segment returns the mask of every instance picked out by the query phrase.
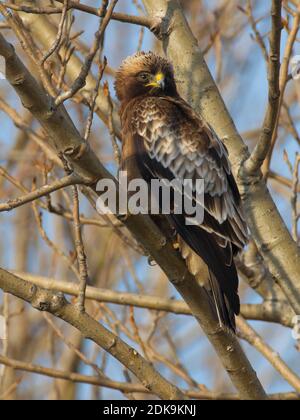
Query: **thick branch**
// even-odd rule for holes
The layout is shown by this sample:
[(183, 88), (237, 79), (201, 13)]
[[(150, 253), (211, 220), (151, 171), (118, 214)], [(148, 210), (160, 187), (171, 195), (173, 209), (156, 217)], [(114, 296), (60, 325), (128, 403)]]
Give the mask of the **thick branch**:
[(62, 294), (58, 294), (45, 290), (17, 277), (10, 273), (0, 268), (0, 288), (4, 291), (13, 295), (29, 303), (37, 310), (49, 312), (65, 321), (80, 331), (84, 337), (93, 341), (109, 353), (118, 360), (132, 372), (142, 383), (147, 389), (163, 399), (183, 399), (183, 394), (174, 386), (166, 380), (135, 350), (129, 346), (118, 337), (105, 328), (86, 313), (82, 313), (79, 309), (67, 302)]
[[(75, 171), (88, 183), (96, 182), (100, 176), (108, 176), (108, 174), (88, 145), (82, 138), (62, 105), (57, 110), (53, 106), (53, 100), (43, 90), (16, 55), (12, 46), (6, 42), (0, 33), (0, 56), (4, 57), (6, 61), (6, 78), (14, 88), (21, 100), (24, 107), (30, 111), (40, 123), (50, 138), (50, 143), (58, 152), (67, 156)], [(60, 139), (64, 139), (63, 144)]]

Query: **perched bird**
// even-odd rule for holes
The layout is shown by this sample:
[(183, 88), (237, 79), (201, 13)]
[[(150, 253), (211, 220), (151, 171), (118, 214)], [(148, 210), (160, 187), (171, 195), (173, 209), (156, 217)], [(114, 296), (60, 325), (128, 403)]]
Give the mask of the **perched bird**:
[(232, 174), (226, 148), (209, 125), (179, 96), (172, 66), (168, 60), (153, 53), (140, 52), (124, 60), (116, 75), (115, 87), (117, 96), (121, 104), (120, 115), (122, 130), (122, 169), (128, 171), (131, 178), (141, 177), (149, 183), (153, 179), (204, 179), (204, 221), (199, 226), (185, 224), (185, 214), (171, 213), (168, 217), (168, 223), (176, 234), (178, 248), (186, 262), (188, 269), (207, 291), (220, 323), (235, 331), (235, 314), (239, 315), (240, 305), (238, 293), (238, 276), (233, 257), (243, 248), (247, 240), (247, 229), (241, 206), (240, 196)]

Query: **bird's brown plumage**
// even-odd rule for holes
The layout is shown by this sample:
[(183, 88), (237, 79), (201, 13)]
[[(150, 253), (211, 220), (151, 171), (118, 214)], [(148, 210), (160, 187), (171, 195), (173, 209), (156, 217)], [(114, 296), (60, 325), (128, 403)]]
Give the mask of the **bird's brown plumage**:
[(204, 179), (204, 222), (198, 226), (190, 226), (185, 223), (185, 215), (170, 214), (166, 229), (171, 226), (178, 238), (179, 249), (190, 271), (208, 291), (217, 312), (220, 321), (231, 329), (235, 329), (234, 314), (239, 314), (238, 279), (233, 257), (243, 247), (247, 240), (247, 229), (242, 212), (239, 193), (232, 175), (226, 149), (213, 130), (178, 94), (172, 66), (166, 59), (151, 53), (142, 52), (126, 59), (118, 71), (115, 86), (117, 95), (121, 103), (120, 113), (123, 139), (122, 154), (123, 170), (127, 170), (129, 178), (143, 177), (149, 184), (152, 179)]

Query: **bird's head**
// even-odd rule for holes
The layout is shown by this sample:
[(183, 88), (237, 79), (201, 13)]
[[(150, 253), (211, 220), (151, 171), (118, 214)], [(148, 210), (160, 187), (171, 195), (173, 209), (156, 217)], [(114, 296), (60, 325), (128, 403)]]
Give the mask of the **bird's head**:
[(115, 87), (117, 95), (120, 101), (128, 101), (136, 97), (147, 94), (159, 96), (163, 95), (172, 96), (177, 95), (177, 92), (173, 68), (170, 62), (166, 59), (151, 52), (147, 53), (141, 52), (125, 59), (117, 72)]

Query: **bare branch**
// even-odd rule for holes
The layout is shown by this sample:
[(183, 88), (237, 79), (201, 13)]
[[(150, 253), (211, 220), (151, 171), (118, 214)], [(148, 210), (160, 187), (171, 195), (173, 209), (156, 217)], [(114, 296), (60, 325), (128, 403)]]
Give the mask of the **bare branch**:
[(260, 47), (264, 58), (266, 62), (267, 64), (269, 60), (268, 53), (264, 40), (257, 27), (257, 23), (253, 15), (252, 2), (252, 0), (247, 0), (247, 5), (246, 12), (250, 22), (253, 31), (255, 36), (256, 41)]
[(41, 61), (41, 65), (44, 65), (45, 61), (59, 48), (61, 41), (63, 33), (63, 31), (66, 19), (68, 8), (68, 1), (70, 0), (64, 0), (64, 3), (62, 11), (61, 19), (59, 24), (58, 29), (57, 37), (55, 41), (48, 52), (43, 56)]
[(99, 62), (98, 71), (98, 77), (96, 83), (95, 88), (93, 91), (92, 100), (91, 100), (89, 116), (86, 125), (84, 138), (87, 142), (89, 137), (93, 121), (94, 113), (98, 96), (99, 95), (100, 85), (103, 75), (107, 65), (107, 60), (105, 56), (103, 64)]
[[(138, 294), (122, 292), (118, 292), (108, 289), (97, 288), (88, 286), (86, 290), (86, 298), (92, 300), (99, 302), (113, 303), (119, 305), (127, 305), (146, 309), (166, 312), (183, 315), (192, 315), (191, 310), (185, 302), (162, 298), (157, 296), (147, 296), (142, 294)], [(279, 323), (287, 327), (292, 328), (294, 314), (289, 313), (287, 306), (284, 302), (268, 301), (261, 304), (245, 304), (241, 306), (241, 313), (244, 318), (251, 320), (256, 320)], [(77, 286), (65, 281), (61, 281), (28, 273), (11, 271), (12, 273), (25, 279), (36, 285), (44, 288), (48, 290), (55, 290), (73, 296), (78, 296), (79, 294)]]
[[(29, 193), (14, 199), (12, 199), (7, 202), (0, 205), (0, 212), (11, 211), (11, 210), (29, 203), (37, 199), (45, 196), (56, 191), (71, 185), (78, 184), (83, 184), (84, 182), (81, 177), (75, 174), (71, 174), (67, 176), (57, 181), (56, 181), (49, 185), (45, 185)], [(4, 174), (4, 169), (0, 167), (0, 176)]]
[[(56, 38), (57, 34), (57, 27), (49, 21), (46, 16), (39, 16), (27, 14), (20, 12), (23, 21), (30, 29), (33, 37), (37, 37), (45, 49), (49, 49)], [(103, 89), (100, 87), (96, 102), (96, 110), (97, 114), (103, 121), (107, 126), (110, 112), (106, 97), (103, 93)], [(73, 84), (82, 70), (83, 64), (74, 52), (70, 57), (66, 71), (67, 74), (72, 84)], [(86, 76), (86, 84), (83, 90), (78, 93), (89, 103), (90, 99), (90, 92), (94, 91), (97, 82), (91, 73)], [(117, 137), (121, 139), (120, 130), (120, 125), (118, 113), (114, 111), (113, 118), (114, 125)]]
[[(138, 393), (149, 394), (149, 390), (139, 384), (135, 384), (115, 381), (106, 378), (102, 378), (83, 375), (71, 372), (66, 372), (27, 363), (1, 356), (0, 357), (0, 363), (4, 365), (12, 367), (14, 369), (54, 378), (58, 378), (74, 382), (94, 385), (118, 390), (125, 393)], [(226, 394), (200, 391), (183, 391), (186, 397), (203, 400), (239, 400), (238, 396), (233, 394)], [(299, 400), (299, 395), (295, 393), (287, 393), (285, 394), (278, 394), (268, 395), (270, 400)]]
[(268, 100), (268, 104), (262, 130), (257, 144), (251, 155), (244, 165), (244, 168), (248, 175), (256, 174), (262, 165), (270, 148), (272, 137), (277, 124), (279, 108), (280, 94), (279, 80), (280, 70), (280, 50), (282, 25), (281, 16), (282, 0), (272, 0), (272, 7), (271, 11), (272, 21), (272, 27), (269, 41), (270, 43), (270, 50), (268, 58), (268, 79), (269, 85)]
[(114, 8), (119, 0), (113, 0), (108, 8), (104, 17), (100, 24), (99, 28), (95, 35), (95, 39), (92, 47), (87, 57), (86, 58), (79, 75), (76, 79), (71, 87), (68, 91), (61, 94), (55, 100), (55, 106), (59, 107), (63, 102), (72, 97), (81, 89), (85, 86), (86, 82), (87, 75), (89, 74), (93, 61), (100, 47), (100, 45), (106, 29), (110, 21)]
[(174, 386), (167, 381), (147, 362), (132, 348), (92, 318), (86, 313), (80, 312), (75, 306), (68, 303), (61, 294), (52, 293), (23, 280), (11, 274), (0, 268), (0, 288), (9, 293), (31, 304), (36, 310), (48, 312), (63, 320), (79, 330), (85, 337), (93, 341), (117, 359), (133, 373), (137, 376), (146, 388), (163, 399), (173, 400), (174, 399), (184, 399), (183, 394)]
[[(19, 11), (24, 13), (35, 14), (44, 14), (48, 15), (55, 14), (59, 14), (63, 13), (63, 7), (35, 7), (23, 5), (18, 5), (11, 3), (6, 2), (2, 5), (12, 10)], [(147, 17), (143, 16), (133, 16), (122, 13), (117, 13), (113, 12), (111, 19), (126, 23), (142, 26), (146, 27), (150, 29), (154, 22)], [(81, 11), (95, 16), (101, 17), (105, 16), (103, 10), (99, 8), (94, 8), (90, 6), (80, 3), (73, 1), (69, 1), (68, 5), (67, 10), (73, 9)], [(65, 0), (54, 0), (57, 2), (63, 4)]]
[[(54, 109), (52, 100), (46, 94), (30, 73), (16, 55), (12, 46), (6, 42), (0, 33), (0, 55), (4, 57), (6, 61), (6, 77), (20, 97), (25, 108), (29, 109), (41, 124), (48, 134), (50, 142), (52, 146), (58, 148), (58, 153), (63, 153), (71, 163), (74, 171), (91, 183), (96, 181), (102, 174), (107, 174), (107, 172), (78, 132), (70, 118), (68, 117), (64, 108)], [(62, 146), (61, 139), (64, 139)]]
[[(279, 109), (279, 116), (282, 107), (284, 103), (284, 98), (287, 84), (290, 79), (289, 74), (289, 67), (294, 45), (296, 41), (299, 30), (300, 18), (300, 5), (298, 4), (297, 12), (294, 15), (294, 19), (292, 27), (287, 40), (283, 58), (281, 67), (279, 83), (280, 94)], [(277, 139), (278, 135), (279, 121), (279, 117), (278, 115), (277, 123), (271, 140), (270, 149), (269, 147), (267, 158), (264, 163), (263, 167), (263, 171), (266, 177), (268, 174), (274, 149)]]
[(116, 137), (116, 133), (114, 125), (113, 117), (113, 113), (114, 109), (113, 102), (110, 93), (108, 83), (105, 83), (104, 88), (104, 93), (107, 98), (108, 106), (109, 110), (108, 121), (108, 126), (112, 144), (114, 153), (114, 158), (119, 168), (121, 164), (121, 153), (117, 143)]
[(81, 224), (79, 210), (79, 201), (78, 190), (76, 186), (72, 186), (73, 198), (73, 217), (74, 223), (75, 241), (75, 245), (77, 256), (80, 279), (79, 292), (77, 305), (78, 304), (79, 311), (84, 312), (85, 310), (85, 304), (86, 290), (88, 279), (88, 274), (87, 259), (83, 241)]
[(237, 320), (237, 325), (239, 329), (239, 333), (241, 337), (256, 348), (260, 352), (261, 352), (268, 361), (297, 392), (300, 393), (300, 379), (289, 367), (281, 358), (278, 354), (276, 354), (272, 348), (264, 342), (262, 338), (256, 332), (247, 322), (240, 317)]

